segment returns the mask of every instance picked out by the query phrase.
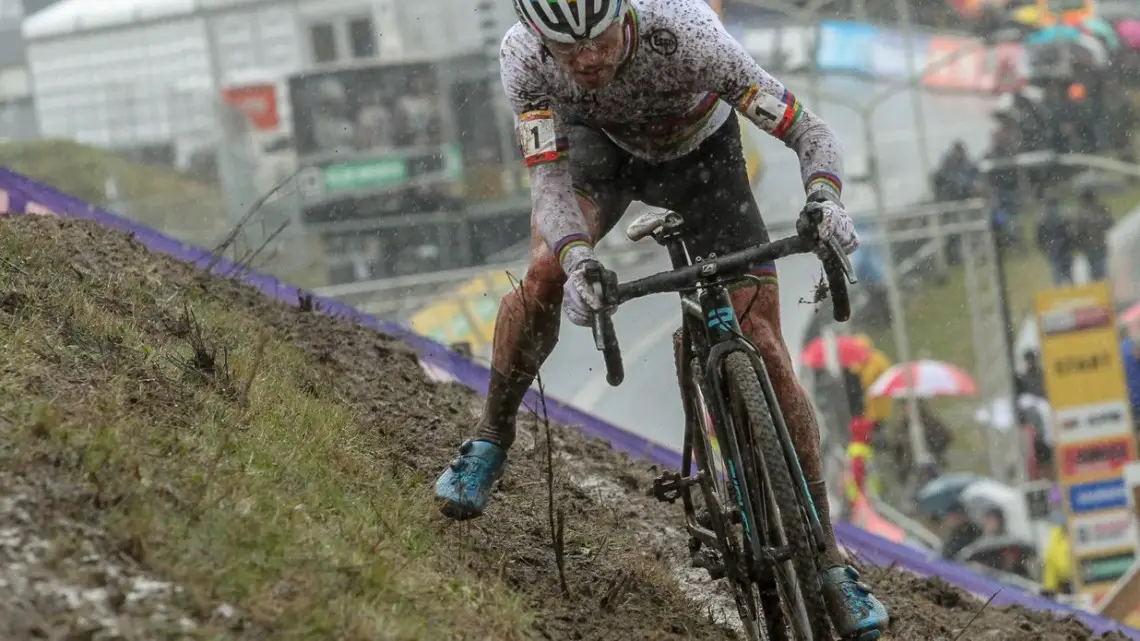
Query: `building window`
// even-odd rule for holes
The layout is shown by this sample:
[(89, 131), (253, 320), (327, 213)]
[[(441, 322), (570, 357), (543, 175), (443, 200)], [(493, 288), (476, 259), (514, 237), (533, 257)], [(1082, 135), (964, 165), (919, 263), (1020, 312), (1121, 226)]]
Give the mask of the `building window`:
[(333, 25), (329, 23), (318, 23), (310, 26), (310, 41), (313, 60), (316, 63), (326, 63), (335, 61), (337, 58), (337, 50), (335, 33)]
[(351, 50), (353, 58), (370, 58), (375, 56), (375, 37), (373, 23), (370, 18), (358, 18), (351, 20), (348, 24)]

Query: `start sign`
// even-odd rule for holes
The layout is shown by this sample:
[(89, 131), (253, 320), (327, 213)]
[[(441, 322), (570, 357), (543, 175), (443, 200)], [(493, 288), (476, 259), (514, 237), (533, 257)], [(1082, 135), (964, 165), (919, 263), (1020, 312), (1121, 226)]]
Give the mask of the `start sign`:
[(1098, 282), (1082, 286), (1053, 289), (1037, 293), (1037, 316), (1041, 345), (1041, 357), (1047, 393), (1054, 416), (1057, 477), (1063, 491), (1077, 590), (1088, 595), (1104, 594), (1130, 568), (1136, 553), (1136, 531), (1123, 469), (1136, 459), (1136, 446), (1110, 290), (1106, 282)]

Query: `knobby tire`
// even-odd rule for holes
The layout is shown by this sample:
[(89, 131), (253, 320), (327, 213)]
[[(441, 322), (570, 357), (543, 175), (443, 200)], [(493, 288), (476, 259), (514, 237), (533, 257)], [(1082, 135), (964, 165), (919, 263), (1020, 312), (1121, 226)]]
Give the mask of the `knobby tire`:
[[(766, 612), (770, 630), (781, 636), (789, 631), (795, 633), (797, 641), (831, 641), (831, 627), (823, 599), (815, 552), (806, 525), (806, 519), (798, 500), (793, 483), (802, 481), (793, 478), (783, 452), (759, 376), (749, 356), (740, 350), (726, 356), (724, 363), (724, 379), (727, 393), (726, 404), (735, 424), (742, 454), (746, 481), (750, 484), (754, 510), (760, 519), (759, 527), (765, 527), (766, 543), (772, 548), (778, 544), (781, 530), (791, 551), (792, 558), (773, 567), (774, 577), (785, 609), (780, 612)], [(782, 617), (784, 626), (776, 624)], [(763, 562), (756, 567), (766, 567)]]
[(690, 332), (680, 332), (675, 337), (675, 361), (685, 417), (692, 440), (687, 444), (691, 449), (695, 463), (706, 475), (700, 484), (703, 505), (709, 518), (709, 526), (720, 543), (721, 562), (725, 565), (724, 579), (729, 583), (747, 641), (768, 641), (766, 620), (753, 583), (747, 572), (747, 562), (741, 546), (746, 544), (742, 536), (738, 536), (740, 528), (721, 515), (721, 508), (736, 505), (736, 499), (726, 478), (718, 478), (718, 473), (726, 470), (724, 461), (718, 461), (709, 439), (703, 414), (709, 408), (701, 401), (709, 398), (700, 374), (702, 366), (693, 355)]

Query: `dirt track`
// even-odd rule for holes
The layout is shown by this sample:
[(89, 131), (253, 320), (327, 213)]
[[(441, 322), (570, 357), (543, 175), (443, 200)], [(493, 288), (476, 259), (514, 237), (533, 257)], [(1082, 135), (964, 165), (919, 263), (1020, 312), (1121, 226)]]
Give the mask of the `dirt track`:
[[(644, 497), (655, 470), (571, 431), (554, 426), (555, 458), (554, 500), (565, 521), (565, 571), (570, 596), (562, 594), (548, 527), (545, 428), (536, 421), (527, 420), (492, 507), (483, 519), (468, 524), (434, 523), (451, 543), (455, 560), (485, 577), (502, 579), (538, 616), (527, 637), (562, 641), (566, 639), (733, 639), (733, 633), (713, 621), (717, 607), (715, 586), (686, 595), (676, 580), (676, 566), (685, 542), (668, 531), (679, 523), (679, 512)], [(62, 269), (82, 273), (93, 283), (112, 273), (142, 283), (174, 285), (253, 313), (278, 335), (290, 339), (306, 353), (321, 375), (313, 389), (348, 405), (368, 431), (364, 436), (386, 462), (395, 462), (423, 480), (417, 491), (430, 493), (430, 484), (465, 435), (479, 402), (467, 388), (430, 383), (408, 347), (364, 328), (269, 301), (250, 288), (227, 281), (205, 280), (184, 264), (150, 255), (134, 241), (89, 224), (26, 216), (1, 223), (0, 234), (52, 239), (59, 251), (53, 258)], [(867, 574), (894, 616), (889, 638), (900, 641), (955, 640), (982, 604), (944, 584), (888, 570), (868, 569)], [(1010, 641), (1074, 641), (1092, 638), (1080, 623), (1055, 621), (1033, 612), (992, 609), (985, 610), (959, 638)], [(27, 524), (14, 523), (0, 509), (0, 524), (34, 535), (31, 525), (61, 516), (95, 518), (89, 506), (54, 514), (57, 498), (50, 489), (21, 493)], [(0, 595), (26, 604), (22, 613), (51, 618), (59, 612), (10, 582), (18, 564), (12, 555), (0, 555)], [(71, 556), (106, 566), (121, 556), (103, 535), (85, 534), (87, 550), (74, 550)], [(82, 484), (83, 478), (46, 480), (34, 474), (0, 484), (0, 494), (11, 497), (12, 488), (39, 483)], [(163, 606), (166, 629), (180, 622), (180, 609)], [(273, 638), (255, 626), (233, 634), (249, 638)], [(143, 629), (154, 608), (130, 620)], [(199, 621), (212, 615), (200, 605), (189, 617)], [(14, 318), (3, 296), (0, 317)], [(120, 638), (149, 638), (145, 631)], [(131, 310), (135, 314), (162, 314), (158, 311)], [(7, 611), (0, 607), (0, 625)]]

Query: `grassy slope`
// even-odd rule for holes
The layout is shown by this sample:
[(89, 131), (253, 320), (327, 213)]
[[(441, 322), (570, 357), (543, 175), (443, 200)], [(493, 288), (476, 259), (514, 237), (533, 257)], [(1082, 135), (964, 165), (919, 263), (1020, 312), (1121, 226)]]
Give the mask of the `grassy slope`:
[[(568, 429), (551, 428), (559, 461), (549, 482), (541, 426), (526, 421), (492, 508), (477, 522), (459, 525), (441, 522), (432, 506), (430, 482), (469, 425), (476, 400), (468, 389), (428, 382), (408, 348), (368, 329), (272, 303), (236, 283), (205, 278), (186, 266), (152, 256), (127, 238), (89, 224), (22, 216), (0, 224), (0, 425), (0, 638), (401, 640), (625, 639), (727, 641), (732, 637), (684, 594), (667, 566), (684, 550), (684, 538), (667, 531), (680, 523), (680, 514), (645, 497), (651, 471)], [(1058, 641), (1087, 637), (1079, 625), (1016, 609), (988, 608), (941, 583), (886, 569), (869, 569), (867, 574), (893, 614), (889, 640), (928, 641), (967, 628), (1010, 641)], [(141, 607), (128, 596), (104, 598), (119, 618), (116, 634), (18, 582), (27, 558), (12, 547), (30, 522), (38, 522), (55, 549), (34, 571), (54, 575), (69, 595), (97, 595), (109, 578), (79, 561), (98, 555), (183, 587), (170, 603)], [(565, 572), (570, 595), (561, 592), (547, 522), (548, 482), (565, 521)], [(237, 616), (217, 615), (223, 602), (237, 607)], [(35, 620), (36, 634), (26, 633), (25, 621)], [(13, 616), (12, 602), (27, 606)]]
[(69, 141), (55, 140), (36, 140), (0, 144), (0, 164), (91, 203), (101, 204), (106, 202), (105, 182), (111, 175), (117, 180), (120, 199), (130, 201), (131, 207), (122, 213), (151, 227), (174, 232), (185, 240), (208, 245), (224, 233), (229, 224), (218, 186), (197, 181), (170, 168), (133, 163), (107, 151)]
[[(125, 207), (109, 204), (117, 213), (197, 246), (212, 248), (231, 231), (234, 222), (227, 214), (219, 185), (199, 181), (167, 167), (133, 163), (107, 151), (69, 141), (53, 140), (0, 143), (0, 164), (90, 203), (106, 205), (105, 182), (109, 175), (118, 181), (119, 199), (127, 202)], [(323, 244), (319, 238), (313, 237), (296, 244), (270, 247), (258, 255), (255, 267), (275, 274), (296, 285), (311, 288), (327, 285), (327, 271), (322, 260)], [(230, 251), (230, 257), (239, 261), (258, 248), (241, 235)]]
[[(88, 224), (29, 217), (4, 221), (0, 236), (0, 339), (5, 358), (0, 369), (0, 415), (10, 427), (0, 442), (0, 471), (52, 479), (52, 518), (85, 523), (108, 532), (108, 554), (123, 551), (143, 567), (186, 588), (184, 603), (212, 638), (336, 639), (495, 639), (599, 637), (599, 630), (625, 629), (635, 639), (726, 638), (681, 594), (660, 563), (640, 554), (629, 517), (591, 499), (560, 476), (555, 495), (567, 518), (567, 570), (577, 598), (561, 599), (549, 545), (541, 452), (514, 454), (514, 472), (493, 512), (474, 525), (452, 526), (438, 520), (427, 482), (451, 454), (470, 418), (470, 392), (429, 383), (407, 347), (367, 330), (316, 314), (294, 311), (229, 282), (204, 280), (183, 264), (153, 259), (137, 244)], [(242, 633), (209, 618), (221, 601), (236, 606), (250, 626)], [(606, 588), (625, 575), (629, 586), (605, 607)], [(591, 460), (613, 462), (615, 455), (592, 445)]]

